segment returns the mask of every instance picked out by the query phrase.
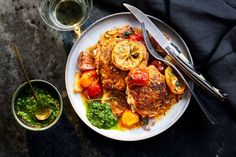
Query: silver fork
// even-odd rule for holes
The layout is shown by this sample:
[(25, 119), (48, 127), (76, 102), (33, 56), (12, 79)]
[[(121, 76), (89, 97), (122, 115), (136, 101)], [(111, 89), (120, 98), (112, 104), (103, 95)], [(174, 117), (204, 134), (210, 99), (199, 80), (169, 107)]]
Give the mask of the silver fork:
[(185, 83), (191, 93), (197, 102), (199, 106), (202, 110), (205, 115), (208, 119), (213, 125), (217, 125), (217, 121), (216, 120), (208, 110), (207, 110), (198, 97), (192, 89), (187, 81), (182, 74), (177, 68), (177, 67), (170, 62), (166, 60), (156, 51), (151, 42), (148, 35), (146, 30), (145, 25), (144, 23), (141, 23), (141, 26), (144, 39), (146, 46), (151, 55), (156, 59), (160, 61), (161, 61), (167, 65), (171, 66), (179, 75)]

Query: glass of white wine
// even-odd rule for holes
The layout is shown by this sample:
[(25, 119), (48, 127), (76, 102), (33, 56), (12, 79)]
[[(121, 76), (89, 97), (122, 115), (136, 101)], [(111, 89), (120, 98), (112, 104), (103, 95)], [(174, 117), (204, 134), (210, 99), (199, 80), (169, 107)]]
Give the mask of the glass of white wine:
[(49, 26), (57, 30), (62, 31), (68, 31), (73, 30), (79, 35), (80, 31), (80, 27), (89, 17), (92, 9), (93, 1), (91, 0), (41, 0), (38, 7), (40, 15), (43, 21)]

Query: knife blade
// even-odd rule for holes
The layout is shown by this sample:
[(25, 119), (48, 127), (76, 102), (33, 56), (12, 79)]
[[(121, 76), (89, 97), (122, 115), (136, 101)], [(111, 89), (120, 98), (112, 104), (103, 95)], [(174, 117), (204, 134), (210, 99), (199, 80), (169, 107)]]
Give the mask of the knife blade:
[[(124, 3), (124, 6), (137, 18), (140, 23), (144, 22), (147, 30), (153, 33), (153, 34), (152, 35), (154, 39), (158, 42), (161, 47), (165, 50), (172, 44), (163, 34), (156, 26), (142, 11), (131, 5), (127, 4)], [(188, 67), (194, 68), (193, 66), (185, 56), (181, 53), (180, 52), (177, 47), (176, 47), (179, 53), (176, 53), (175, 55), (186, 63)]]
[(135, 7), (131, 5), (127, 4), (124, 3), (123, 5), (135, 16), (140, 23), (144, 22), (147, 30), (152, 34), (152, 36), (158, 43), (172, 58), (183, 71), (184, 72), (196, 83), (201, 87), (207, 91), (221, 100), (225, 99), (227, 95), (226, 93), (221, 93), (221, 91), (209, 83), (203, 76), (203, 75), (196, 71), (196, 70), (193, 64), (188, 61), (188, 60), (178, 48), (177, 46), (166, 38), (160, 30), (156, 26), (142, 11)]

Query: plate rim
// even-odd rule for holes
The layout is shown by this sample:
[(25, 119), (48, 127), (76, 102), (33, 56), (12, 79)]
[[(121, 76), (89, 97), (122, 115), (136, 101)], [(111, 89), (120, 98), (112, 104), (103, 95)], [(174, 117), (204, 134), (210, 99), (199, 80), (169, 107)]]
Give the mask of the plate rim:
[[(67, 71), (69, 63), (69, 59), (71, 58), (72, 52), (73, 52), (81, 37), (83, 37), (87, 32), (88, 31), (97, 24), (105, 20), (114, 16), (127, 15), (132, 15), (132, 13), (128, 12), (118, 12), (120, 13), (116, 13), (105, 16), (91, 24), (91, 25), (84, 30), (80, 36), (74, 43), (67, 58), (66, 66), (65, 71), (65, 82), (66, 90), (70, 103), (71, 104), (73, 109), (82, 122), (86, 124), (87, 128), (88, 127), (99, 134), (107, 138), (120, 141), (138, 141), (148, 139), (152, 137), (156, 136), (162, 133), (167, 130), (175, 124), (182, 116), (188, 107), (191, 100), (191, 94), (189, 95), (189, 99), (187, 99), (186, 105), (181, 112), (178, 117), (177, 117), (169, 123), (169, 125), (161, 130), (154, 134), (150, 134), (149, 136), (142, 137), (137, 139), (133, 139), (115, 138), (111, 136), (107, 135), (97, 131), (97, 129), (93, 126), (88, 125), (75, 110), (72, 104), (72, 99), (70, 95), (68, 89), (69, 91), (67, 76)], [(181, 36), (171, 27), (163, 21), (151, 15), (146, 14), (151, 20), (153, 19), (161, 23), (166, 27), (172, 31), (178, 38), (182, 43), (187, 51), (185, 52), (187, 53), (191, 63), (194, 64), (193, 61), (190, 51), (187, 45)], [(192, 85), (192, 89), (193, 88), (193, 84), (191, 81)]]

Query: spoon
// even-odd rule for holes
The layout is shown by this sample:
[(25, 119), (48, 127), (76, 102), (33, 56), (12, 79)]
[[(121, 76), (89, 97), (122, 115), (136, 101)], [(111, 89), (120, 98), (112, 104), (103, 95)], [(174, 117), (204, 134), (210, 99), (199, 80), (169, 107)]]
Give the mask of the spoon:
[(44, 104), (44, 105), (40, 103), (37, 97), (33, 87), (32, 88), (32, 84), (31, 84), (28, 76), (25, 69), (21, 58), (20, 55), (19, 51), (16, 45), (14, 45), (13, 48), (17, 56), (18, 61), (20, 65), (21, 69), (24, 74), (25, 78), (27, 81), (33, 93), (34, 98), (36, 101), (36, 105), (37, 103), (36, 107), (35, 116), (38, 120), (42, 121), (48, 119), (48, 118), (51, 114), (52, 113), (50, 107)]

